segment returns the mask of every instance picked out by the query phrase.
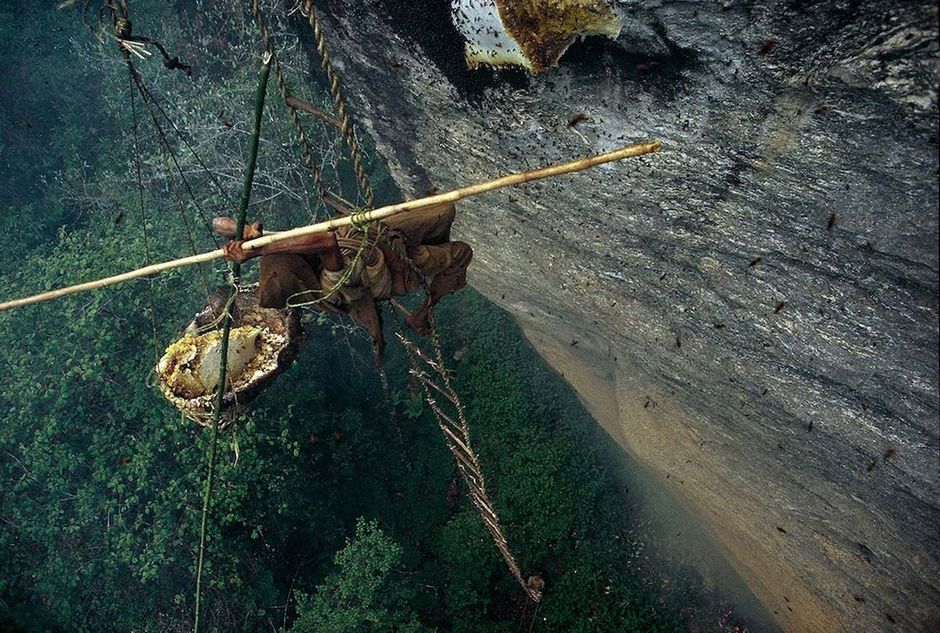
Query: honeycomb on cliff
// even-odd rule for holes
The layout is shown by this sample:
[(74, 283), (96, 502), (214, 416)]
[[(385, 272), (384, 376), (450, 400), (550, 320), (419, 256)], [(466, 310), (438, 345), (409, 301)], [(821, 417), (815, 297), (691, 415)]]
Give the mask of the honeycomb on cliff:
[(622, 21), (607, 0), (452, 0), (452, 16), (455, 25), (465, 41), (465, 58), (470, 69), (484, 64), (495, 67), (506, 66), (520, 66), (536, 74), (556, 66), (561, 56), (578, 37), (599, 34), (615, 39), (621, 31)]

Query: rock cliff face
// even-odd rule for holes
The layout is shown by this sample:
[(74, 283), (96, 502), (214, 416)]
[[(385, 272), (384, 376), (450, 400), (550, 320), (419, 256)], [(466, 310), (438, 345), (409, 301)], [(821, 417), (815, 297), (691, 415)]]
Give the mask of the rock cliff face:
[(373, 136), (403, 191), (418, 197), (432, 184), (442, 190), (655, 137), (665, 144), (660, 154), (462, 202), (456, 235), (475, 247), (471, 284), (514, 314), (538, 349), (565, 374), (606, 429), (694, 511), (780, 626), (787, 631), (935, 631), (938, 625), (938, 297), (937, 8), (934, 2), (670, 2), (619, 0), (625, 26), (618, 40), (594, 39), (574, 45), (551, 72), (532, 77), (516, 71), (467, 71), (447, 0), (332, 0), (323, 9), (327, 36), (358, 122)]

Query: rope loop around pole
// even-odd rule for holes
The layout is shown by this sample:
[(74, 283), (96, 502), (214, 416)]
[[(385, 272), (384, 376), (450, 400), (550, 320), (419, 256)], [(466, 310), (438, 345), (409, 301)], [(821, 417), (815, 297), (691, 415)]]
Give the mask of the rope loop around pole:
[(367, 232), (368, 230), (376, 221), (371, 219), (368, 209), (354, 213), (350, 215), (350, 223), (353, 228), (357, 230)]

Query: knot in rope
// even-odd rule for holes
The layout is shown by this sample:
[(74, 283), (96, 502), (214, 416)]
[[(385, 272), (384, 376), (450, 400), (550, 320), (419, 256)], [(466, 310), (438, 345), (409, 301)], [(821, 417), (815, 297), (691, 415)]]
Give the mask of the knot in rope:
[(129, 39), (132, 35), (132, 23), (128, 18), (117, 16), (114, 21), (115, 36), (120, 40), (124, 40)]
[(363, 210), (350, 215), (350, 223), (353, 228), (359, 231), (367, 232), (371, 225), (372, 225), (376, 222), (368, 216), (369, 210)]
[[(368, 226), (375, 221), (368, 220), (364, 221), (360, 220), (358, 226), (355, 222), (352, 225), (363, 233), (361, 239), (356, 247), (352, 258), (348, 260), (344, 254), (344, 267), (342, 273), (336, 278), (328, 289), (314, 289), (306, 290), (290, 295), (285, 303), (288, 308), (298, 308), (318, 305), (328, 301), (338, 294), (342, 295), (343, 290), (353, 285), (362, 283), (362, 268), (361, 264), (365, 250), (369, 244)], [(308, 300), (303, 297), (315, 296)], [(354, 216), (363, 216), (364, 212)]]

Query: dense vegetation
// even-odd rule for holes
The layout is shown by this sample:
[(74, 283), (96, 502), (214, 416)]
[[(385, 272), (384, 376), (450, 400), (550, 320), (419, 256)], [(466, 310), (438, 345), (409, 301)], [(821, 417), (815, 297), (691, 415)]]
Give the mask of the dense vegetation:
[[(365, 337), (347, 324), (311, 325), (311, 338), (296, 365), (256, 402), (225, 441), (210, 529), (207, 600), (209, 624), (216, 631), (517, 631), (523, 614), (522, 598), (464, 492), (432, 417), (407, 379), (403, 354), (392, 345), (386, 364), (393, 400), (384, 399)], [(19, 631), (183, 631), (191, 629), (195, 552), (209, 433), (178, 415), (147, 382), (156, 353), (175, 337), (223, 277), (219, 270), (181, 270), (154, 279), (0, 314), (0, 629)], [(173, 167), (167, 167), (141, 101), (136, 100), (144, 188), (138, 193), (128, 76), (115, 51), (97, 46), (75, 17), (22, 1), (0, 7), (2, 204), (6, 257), (0, 269), (0, 297), (11, 297), (113, 273), (210, 245), (202, 215), (229, 208), (174, 135), (171, 140), (196, 187), (198, 204), (183, 194)], [(541, 573), (549, 585), (534, 630), (571, 631), (654, 631), (682, 629), (699, 603), (700, 587), (655, 574), (628, 511), (620, 452), (580, 407), (564, 383), (538, 360), (508, 317), (467, 288), (438, 311), (449, 356), (460, 349), (457, 379), (491, 491), (524, 570)], [(192, 81), (152, 63), (139, 65), (156, 93), (178, 103), (169, 109), (231, 198), (236, 198), (255, 65), (250, 25), (241, 11), (221, 3), (204, 3), (198, 15), (165, 3), (132, 3), (137, 25), (198, 64)], [(308, 186), (276, 99), (270, 100), (254, 214), (281, 207), (313, 209)]]

